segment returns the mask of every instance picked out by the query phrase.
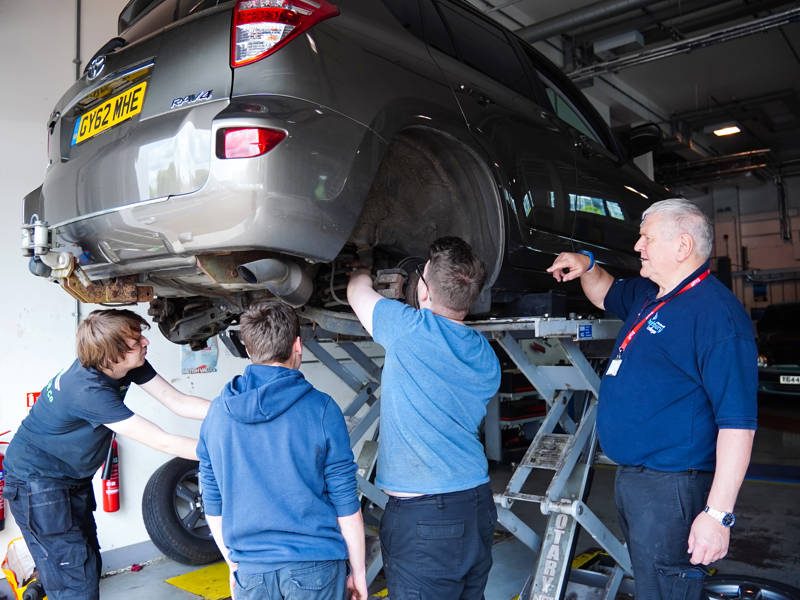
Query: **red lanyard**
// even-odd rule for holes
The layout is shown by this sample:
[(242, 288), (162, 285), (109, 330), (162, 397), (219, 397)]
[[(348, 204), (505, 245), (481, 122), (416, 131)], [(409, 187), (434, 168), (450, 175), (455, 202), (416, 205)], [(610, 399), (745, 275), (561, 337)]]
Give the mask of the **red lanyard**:
[(619, 347), (618, 352), (618, 356), (622, 353), (644, 323), (670, 300), (692, 288), (705, 279), (710, 273), (710, 269), (707, 270), (694, 279), (678, 292), (667, 299), (661, 302), (654, 308), (640, 321), (630, 330)]

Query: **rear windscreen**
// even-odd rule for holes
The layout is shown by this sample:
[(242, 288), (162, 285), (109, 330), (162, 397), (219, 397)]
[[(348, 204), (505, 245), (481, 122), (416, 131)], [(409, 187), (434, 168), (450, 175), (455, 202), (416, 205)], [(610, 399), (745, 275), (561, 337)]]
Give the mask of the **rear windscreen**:
[(122, 10), (118, 19), (118, 33), (124, 36), (128, 42), (151, 33), (185, 17), (219, 4), (226, 0), (131, 0)]

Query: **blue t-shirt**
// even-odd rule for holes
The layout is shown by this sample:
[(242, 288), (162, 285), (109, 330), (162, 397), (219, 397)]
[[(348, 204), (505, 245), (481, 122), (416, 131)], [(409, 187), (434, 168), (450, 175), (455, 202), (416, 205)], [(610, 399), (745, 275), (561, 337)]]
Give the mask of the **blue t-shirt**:
[(713, 276), (709, 276), (694, 287), (680, 294), (680, 290), (709, 267), (707, 262), (665, 296), (656, 300), (658, 285), (646, 278), (619, 279), (614, 282), (604, 300), (605, 308), (625, 321), (617, 339), (612, 359), (617, 356), (619, 345), (630, 330), (663, 300), (670, 300), (647, 320), (625, 349), (616, 375), (606, 374), (602, 379), (597, 423), (600, 442), (605, 453), (618, 464), (649, 467), (660, 471), (714, 470), (718, 429), (755, 429), (757, 425), (757, 354), (751, 322), (739, 300)]
[(102, 464), (106, 456), (112, 433), (104, 424), (122, 421), (135, 414), (124, 404), (124, 398), (130, 383), (144, 384), (157, 375), (149, 363), (130, 371), (120, 380), (112, 379), (97, 369), (84, 367), (76, 360), (47, 383), (28, 415), (22, 422), (9, 446), (4, 465), (9, 478), (24, 480), (40, 477), (83, 481), (91, 478)]
[(426, 309), (418, 310), (394, 300), (380, 299), (373, 312), (373, 337), (385, 350), (381, 393), (380, 438), (376, 484), (383, 489), (395, 492), (434, 494), (470, 489), (488, 481), (488, 467), (477, 429), (486, 413), (486, 405), (499, 388), (501, 371), (497, 357), (487, 340), (468, 326), (453, 322)]

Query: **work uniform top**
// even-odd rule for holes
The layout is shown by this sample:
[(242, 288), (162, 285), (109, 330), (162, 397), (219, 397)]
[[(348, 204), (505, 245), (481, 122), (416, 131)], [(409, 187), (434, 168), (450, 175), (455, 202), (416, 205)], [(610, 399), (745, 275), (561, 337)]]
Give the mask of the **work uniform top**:
[(604, 298), (604, 308), (624, 320), (612, 357), (617, 357), (620, 345), (629, 331), (663, 300), (668, 301), (647, 319), (622, 354), (616, 376), (607, 371), (601, 382), (597, 424), (600, 443), (605, 453), (618, 464), (647, 467), (661, 471), (714, 470), (717, 435), (721, 428), (755, 429), (757, 425), (757, 354), (751, 322), (739, 300), (712, 274), (682, 293), (678, 293), (710, 267), (707, 262), (666, 295), (656, 300), (658, 285), (646, 278), (617, 279)]
[(34, 478), (47, 478), (82, 481), (90, 479), (102, 464), (106, 456), (112, 433), (104, 424), (122, 421), (135, 414), (124, 404), (124, 398), (130, 383), (145, 384), (157, 374), (148, 362), (130, 371), (121, 379), (115, 380), (95, 368), (85, 368), (76, 359), (72, 365), (63, 370), (47, 383), (27, 417), (23, 420), (9, 446), (4, 465), (9, 478), (22, 481)]
[(394, 300), (380, 299), (375, 306), (372, 325), (374, 340), (385, 348), (381, 391), (380, 438), (376, 484), (383, 489), (395, 492), (431, 494), (466, 490), (488, 482), (488, 467), (483, 448), (478, 436), (478, 428), (486, 413), (486, 405), (499, 388), (501, 372), (498, 359), (486, 338), (469, 327), (449, 320), (426, 309), (418, 310)]

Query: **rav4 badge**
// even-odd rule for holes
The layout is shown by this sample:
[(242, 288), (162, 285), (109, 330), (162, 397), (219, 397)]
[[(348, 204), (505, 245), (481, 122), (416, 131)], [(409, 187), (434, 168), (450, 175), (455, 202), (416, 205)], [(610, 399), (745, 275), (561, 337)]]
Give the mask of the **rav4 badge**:
[(182, 97), (179, 97), (172, 100), (170, 109), (172, 109), (210, 99), (212, 96), (213, 90), (209, 89), (209, 90), (204, 91)]

